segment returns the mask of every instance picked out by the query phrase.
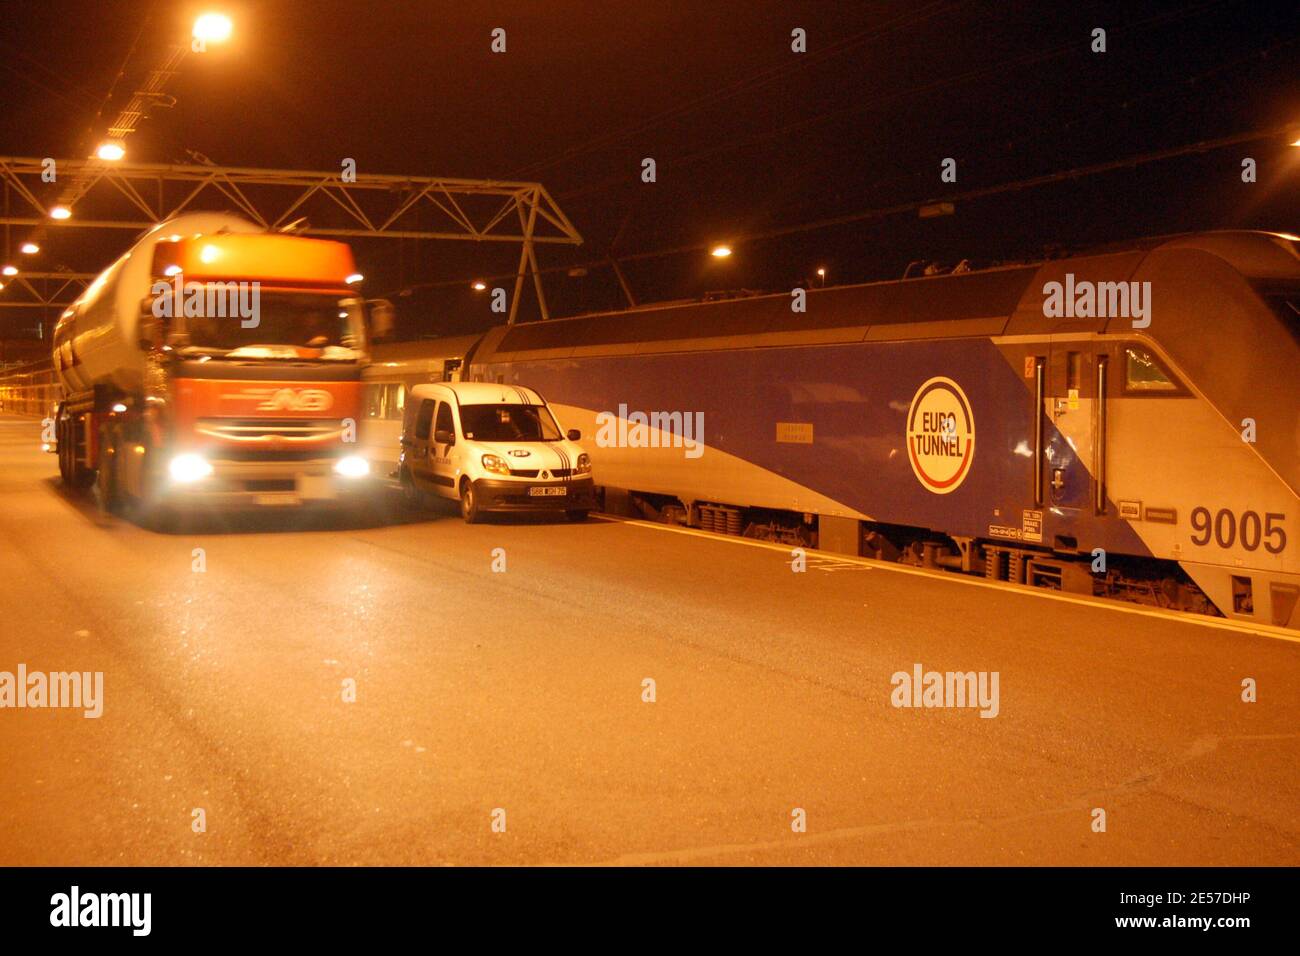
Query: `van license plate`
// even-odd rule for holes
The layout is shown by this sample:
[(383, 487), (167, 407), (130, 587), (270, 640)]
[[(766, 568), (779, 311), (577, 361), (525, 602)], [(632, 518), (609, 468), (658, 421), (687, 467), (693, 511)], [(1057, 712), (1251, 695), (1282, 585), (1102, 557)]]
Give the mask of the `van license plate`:
[(530, 496), (542, 497), (545, 496), (565, 496), (567, 493), (567, 488), (560, 486), (555, 486), (551, 487), (531, 487), (528, 492)]

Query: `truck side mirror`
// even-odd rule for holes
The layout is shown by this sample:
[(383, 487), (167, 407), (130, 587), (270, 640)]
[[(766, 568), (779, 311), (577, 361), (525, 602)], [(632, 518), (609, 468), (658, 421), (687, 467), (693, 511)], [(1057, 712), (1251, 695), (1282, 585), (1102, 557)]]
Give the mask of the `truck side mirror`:
[(581, 440), (581, 432), (577, 429), (569, 429), (567, 432), (567, 437), (569, 441), (577, 442)]
[(390, 300), (384, 299), (374, 299), (367, 301), (370, 328), (369, 333), (371, 338), (376, 341), (386, 339), (392, 335), (395, 322), (395, 308)]
[(444, 429), (439, 429), (435, 431), (435, 443), (450, 445), (455, 444), (455, 435), (453, 431)]

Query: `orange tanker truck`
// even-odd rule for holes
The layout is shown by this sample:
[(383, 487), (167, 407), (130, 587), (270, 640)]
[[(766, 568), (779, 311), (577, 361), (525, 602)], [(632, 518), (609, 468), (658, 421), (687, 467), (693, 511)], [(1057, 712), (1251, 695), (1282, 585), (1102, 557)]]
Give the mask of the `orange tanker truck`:
[(359, 279), (347, 244), (273, 232), (229, 214), (195, 213), (158, 224), (94, 281), (55, 325), (53, 362), (63, 393), (55, 424), (59, 469), (64, 482), (73, 487), (93, 486), (101, 506), (111, 510), (128, 505), (149, 523), (195, 508), (274, 507), (337, 504), (355, 500), (369, 470), (355, 443), (360, 410), (360, 373), (366, 358), (365, 303), (349, 283)]

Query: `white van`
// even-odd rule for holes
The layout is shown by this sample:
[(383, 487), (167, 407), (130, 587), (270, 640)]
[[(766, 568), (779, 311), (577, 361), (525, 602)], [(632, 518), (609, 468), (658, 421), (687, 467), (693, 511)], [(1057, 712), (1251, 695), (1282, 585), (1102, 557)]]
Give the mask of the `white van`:
[(428, 495), (460, 500), (463, 518), (471, 524), (487, 512), (564, 512), (571, 521), (582, 521), (596, 504), (589, 456), (577, 443), (582, 435), (571, 428), (566, 436), (543, 398), (531, 389), (505, 384), (451, 382), (413, 386), (405, 401), (398, 475), (405, 495), (412, 504), (419, 504)]

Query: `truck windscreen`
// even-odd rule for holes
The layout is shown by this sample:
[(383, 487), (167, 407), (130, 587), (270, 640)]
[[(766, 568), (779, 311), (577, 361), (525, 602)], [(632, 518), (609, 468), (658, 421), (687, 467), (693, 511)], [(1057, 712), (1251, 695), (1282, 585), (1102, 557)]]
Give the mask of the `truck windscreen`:
[(273, 292), (262, 292), (255, 298), (233, 303), (218, 303), (218, 309), (204, 309), (202, 315), (188, 314), (174, 323), (174, 330), (185, 333), (179, 352), (199, 352), (243, 358), (310, 358), (353, 360), (360, 358), (364, 347), (362, 305), (358, 298), (341, 298), (336, 294)]

